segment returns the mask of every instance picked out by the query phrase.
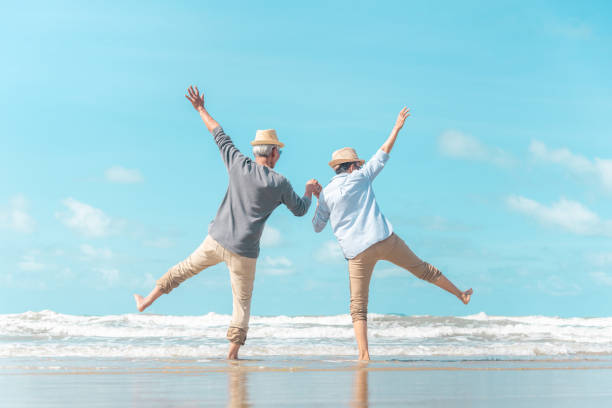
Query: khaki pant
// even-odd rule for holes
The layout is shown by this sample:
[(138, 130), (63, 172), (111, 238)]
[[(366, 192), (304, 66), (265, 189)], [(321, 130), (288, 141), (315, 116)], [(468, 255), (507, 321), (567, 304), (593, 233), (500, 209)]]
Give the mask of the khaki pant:
[(380, 260), (384, 260), (389, 261), (409, 271), (419, 278), (431, 282), (435, 282), (441, 276), (441, 272), (433, 266), (423, 261), (415, 255), (402, 239), (393, 233), (390, 237), (371, 246), (349, 261), (350, 305), (350, 310), (353, 322), (360, 320), (367, 320), (367, 312), (369, 289), (369, 284), (375, 264)]
[(157, 285), (164, 293), (168, 293), (187, 279), (194, 276), (204, 269), (222, 262), (226, 263), (229, 269), (233, 298), (233, 308), (232, 319), (227, 334), (227, 339), (232, 342), (241, 344), (245, 343), (250, 315), (250, 308), (256, 265), (256, 258), (243, 257), (227, 250), (211, 237), (207, 236), (200, 246), (187, 258), (171, 268), (157, 281)]

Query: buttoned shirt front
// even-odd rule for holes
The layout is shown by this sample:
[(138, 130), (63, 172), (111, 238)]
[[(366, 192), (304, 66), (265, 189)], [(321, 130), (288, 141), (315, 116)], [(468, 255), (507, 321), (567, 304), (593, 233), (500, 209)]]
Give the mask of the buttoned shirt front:
[(330, 182), (320, 193), (318, 204), (313, 220), (313, 226), (316, 232), (320, 232), (329, 221), (346, 259), (352, 259), (372, 245), (389, 237), (392, 233), (392, 227), (379, 208), (372, 187), (373, 180), (380, 173), (389, 157), (384, 151), (378, 150), (364, 165), (361, 169), (348, 173), (342, 173), (333, 177)]

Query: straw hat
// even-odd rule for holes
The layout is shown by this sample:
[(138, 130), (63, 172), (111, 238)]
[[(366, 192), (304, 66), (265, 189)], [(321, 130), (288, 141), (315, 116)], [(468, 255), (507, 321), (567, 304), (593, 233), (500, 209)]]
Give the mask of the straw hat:
[(255, 138), (250, 144), (254, 146), (259, 145), (276, 145), (283, 149), (284, 144), (278, 140), (275, 129), (268, 129), (266, 130), (257, 130)]
[(332, 155), (332, 160), (328, 163), (334, 170), (339, 165), (343, 163), (350, 162), (359, 162), (360, 166), (364, 164), (365, 160), (359, 159), (355, 150), (349, 147), (346, 147), (335, 151)]

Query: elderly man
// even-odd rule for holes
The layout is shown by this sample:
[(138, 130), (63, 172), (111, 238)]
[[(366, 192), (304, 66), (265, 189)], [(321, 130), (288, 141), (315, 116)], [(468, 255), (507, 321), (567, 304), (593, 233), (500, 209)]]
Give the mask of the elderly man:
[(283, 144), (278, 139), (274, 130), (257, 131), (255, 139), (252, 143), (255, 160), (246, 157), (236, 148), (230, 138), (204, 108), (204, 98), (196, 87), (190, 87), (186, 96), (200, 115), (206, 126), (213, 136), (229, 174), (229, 184), (228, 189), (215, 218), (209, 226), (208, 235), (201, 244), (188, 258), (169, 269), (157, 282), (155, 287), (147, 297), (134, 295), (138, 310), (143, 311), (160, 296), (168, 293), (185, 280), (197, 274), (204, 269), (224, 261), (229, 269), (233, 298), (233, 308), (232, 319), (226, 336), (230, 343), (228, 359), (237, 359), (239, 348), (245, 343), (250, 315), (251, 298), (261, 235), (266, 221), (276, 207), (284, 203), (295, 216), (304, 216), (310, 207), (312, 192), (320, 192), (321, 187), (316, 180), (310, 180), (306, 183), (305, 194), (301, 197), (297, 196), (287, 178), (272, 170), (280, 157)]
[(393, 231), (391, 225), (379, 209), (372, 187), (372, 182), (384, 167), (400, 130), (409, 114), (409, 109), (403, 108), (388, 139), (367, 163), (358, 157), (354, 149), (346, 148), (335, 151), (329, 164), (337, 174), (319, 194), (315, 193), (319, 201), (312, 223), (316, 232), (322, 231), (328, 220), (348, 262), (350, 291), (350, 309), (359, 351), (359, 360), (369, 360), (367, 333), (367, 312), (369, 285), (374, 266), (380, 260), (387, 260), (409, 271), (419, 278), (430, 282), (455, 295), (466, 305), (470, 300), (472, 289), (461, 292), (436, 268), (418, 258), (403, 241)]

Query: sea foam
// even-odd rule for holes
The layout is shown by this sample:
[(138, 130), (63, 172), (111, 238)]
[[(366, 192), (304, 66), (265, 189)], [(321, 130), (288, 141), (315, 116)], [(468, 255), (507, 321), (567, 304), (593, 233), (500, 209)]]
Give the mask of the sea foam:
[[(232, 316), (213, 313), (199, 316), (176, 316), (140, 314), (97, 316), (83, 316), (63, 314), (47, 311), (0, 315), (0, 357), (185, 358), (203, 358), (223, 355), (226, 350), (225, 332)], [(513, 357), (597, 355), (612, 355), (612, 318), (566, 318), (542, 316), (489, 316), (483, 313), (459, 317), (408, 316), (369, 314), (368, 321), (371, 354), (382, 356), (455, 356), (459, 357), (482, 356)], [(241, 355), (252, 356), (327, 356), (331, 355), (350, 356), (355, 355), (355, 342), (350, 315), (328, 316), (252, 316), (247, 344)]]

